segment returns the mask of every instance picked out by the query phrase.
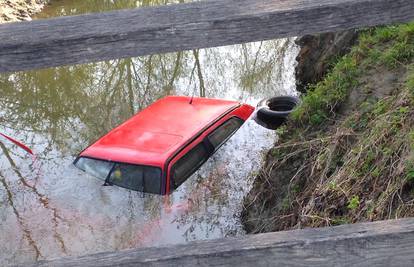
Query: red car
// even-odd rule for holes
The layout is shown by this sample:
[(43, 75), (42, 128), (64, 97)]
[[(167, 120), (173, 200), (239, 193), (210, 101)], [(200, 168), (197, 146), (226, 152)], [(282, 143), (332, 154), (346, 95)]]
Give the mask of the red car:
[(221, 145), (227, 141), (250, 116), (255, 109), (251, 106), (234, 101), (214, 99), (168, 96), (154, 103), (111, 131), (80, 153), (74, 163), (76, 167), (103, 180), (109, 185), (115, 185), (133, 190), (157, 194), (168, 194), (177, 188), (201, 166)]

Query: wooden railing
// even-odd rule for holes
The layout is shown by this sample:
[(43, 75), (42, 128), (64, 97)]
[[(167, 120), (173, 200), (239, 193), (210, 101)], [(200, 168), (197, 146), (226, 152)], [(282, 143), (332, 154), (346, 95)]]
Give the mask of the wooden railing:
[(110, 12), (0, 25), (0, 72), (9, 72), (114, 59), (183, 50), (219, 46), (300, 35), (408, 21), (414, 19), (414, 0), (213, 0), (199, 2)]
[(414, 266), (414, 219), (395, 220), (355, 224), (332, 227), (289, 231), (245, 236), (243, 237), (194, 242), (189, 244), (164, 247), (143, 248), (123, 251), (102, 253), (80, 257), (38, 262), (32, 266), (172, 266), (233, 266), (237, 267), (246, 266), (380, 266)]

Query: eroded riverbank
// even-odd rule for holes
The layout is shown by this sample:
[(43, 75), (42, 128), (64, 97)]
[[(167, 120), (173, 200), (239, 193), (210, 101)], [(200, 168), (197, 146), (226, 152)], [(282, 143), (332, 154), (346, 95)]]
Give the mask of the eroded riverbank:
[(248, 233), (268, 232), (308, 227), (315, 227), (396, 218), (409, 217), (414, 215), (414, 36), (414, 23), (378, 28), (364, 31), (350, 53), (337, 60), (332, 70), (318, 83), (308, 87), (301, 106), (292, 115), (288, 125), (279, 129), (280, 139), (267, 155), (266, 162), (244, 202), (243, 223)]

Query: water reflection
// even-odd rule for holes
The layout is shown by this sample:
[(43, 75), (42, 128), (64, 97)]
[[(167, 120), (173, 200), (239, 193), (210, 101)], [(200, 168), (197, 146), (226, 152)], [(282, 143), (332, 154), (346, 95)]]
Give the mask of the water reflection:
[[(194, 175), (169, 197), (146, 195), (116, 187), (103, 187), (102, 182), (76, 169), (71, 165), (75, 155), (86, 146), (123, 121), (161, 97), (171, 94), (190, 95), (234, 99), (254, 104), (264, 97), (294, 92), (293, 65), (297, 51), (291, 39), (278, 40), (218, 48), (189, 51), (82, 65), (0, 75), (0, 131), (25, 142), (36, 154), (36, 159), (4, 139), (0, 140), (0, 264), (16, 263), (40, 259), (136, 247), (185, 242), (195, 240), (243, 234), (238, 217), (242, 198), (251, 185), (251, 178), (260, 166), (262, 159), (261, 154), (274, 140), (273, 133), (249, 121)], [(135, 3), (160, 4), (166, 2), (108, 1), (58, 1), (38, 17), (83, 12), (101, 11), (102, 6), (115, 7), (132, 7)]]
[(190, 2), (196, 2), (189, 0), (85, 0), (52, 0), (51, 4), (44, 9), (41, 13), (36, 15), (35, 18), (46, 18), (58, 16), (65, 16), (82, 14), (87, 13), (91, 13), (108, 11), (113, 10), (135, 8), (142, 7), (163, 5), (179, 3)]

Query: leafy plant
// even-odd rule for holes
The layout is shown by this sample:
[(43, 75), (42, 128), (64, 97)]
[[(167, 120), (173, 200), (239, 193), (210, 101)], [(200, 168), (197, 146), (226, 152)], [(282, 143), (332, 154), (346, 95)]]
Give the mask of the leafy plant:
[(360, 201), (359, 196), (353, 196), (349, 202), (348, 201), (348, 205), (347, 208), (351, 210), (354, 210), (358, 208), (360, 204)]

